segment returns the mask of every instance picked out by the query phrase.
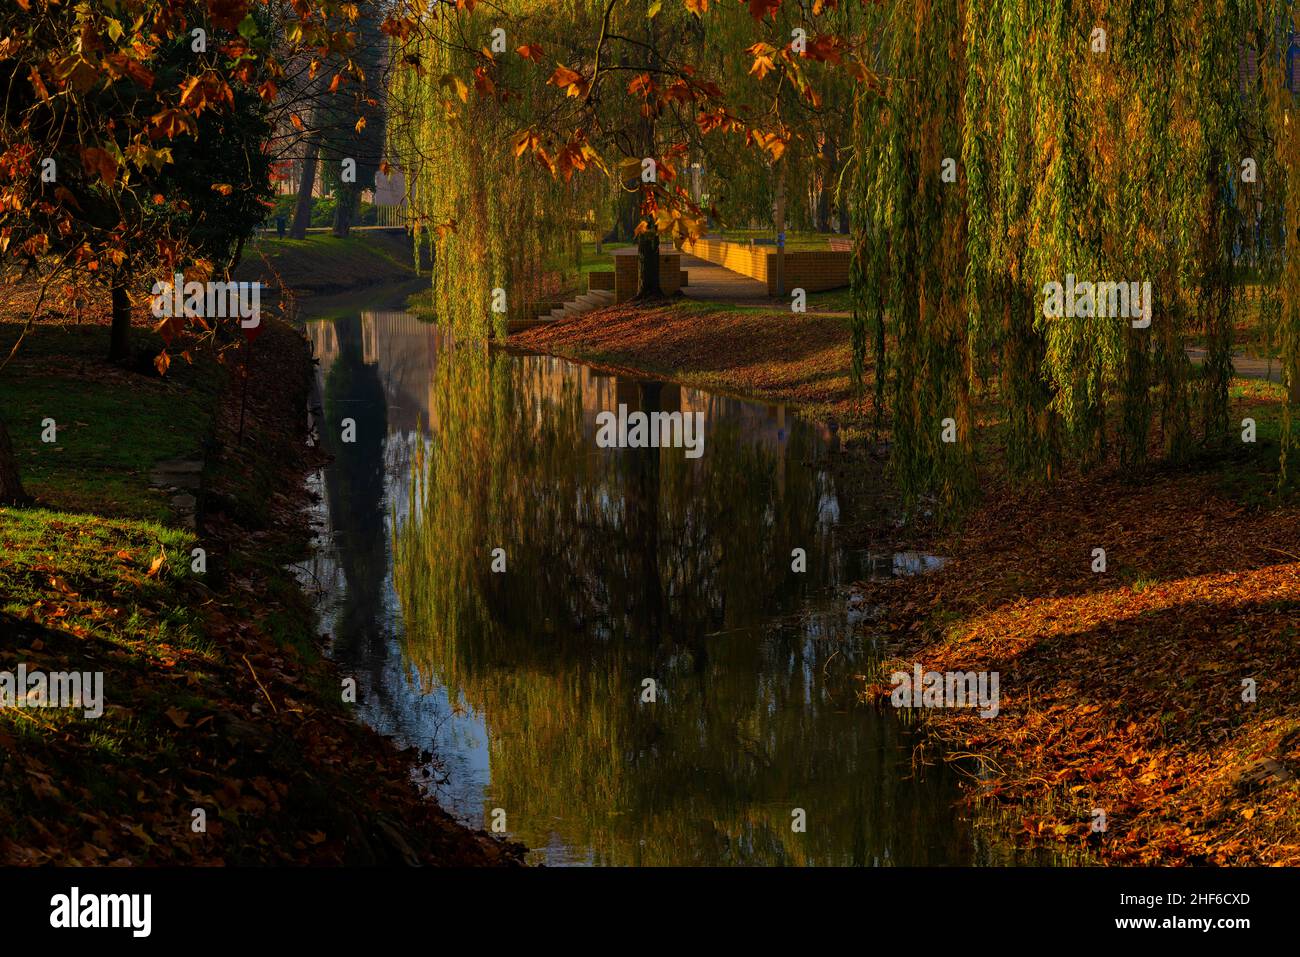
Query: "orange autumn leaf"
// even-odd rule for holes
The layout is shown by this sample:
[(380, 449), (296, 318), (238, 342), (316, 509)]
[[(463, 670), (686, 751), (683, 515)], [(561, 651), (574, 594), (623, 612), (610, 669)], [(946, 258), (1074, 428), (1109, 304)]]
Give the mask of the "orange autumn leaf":
[(585, 92), (586, 82), (580, 73), (574, 71), (559, 64), (547, 83), (566, 90), (567, 96), (578, 96)]
[(540, 136), (532, 128), (524, 131), (517, 135), (514, 145), (514, 154), (516, 157), (521, 156), (526, 152), (536, 149), (540, 143)]
[(29, 77), (30, 81), (34, 89), (42, 100), (49, 100), (49, 94), (37, 69), (32, 67)]
[(770, 45), (760, 41), (747, 48), (745, 52), (754, 57), (754, 61), (749, 71), (751, 75), (756, 74), (761, 81), (775, 67), (773, 56), (777, 51)]
[(633, 78), (628, 85), (628, 93), (632, 95), (640, 95), (644, 97), (653, 91), (655, 86), (652, 77), (647, 73), (643, 73)]
[(108, 186), (112, 186), (116, 178), (117, 170), (117, 163), (107, 151), (97, 147), (83, 147), (80, 152), (82, 163), (87, 173), (97, 173)]

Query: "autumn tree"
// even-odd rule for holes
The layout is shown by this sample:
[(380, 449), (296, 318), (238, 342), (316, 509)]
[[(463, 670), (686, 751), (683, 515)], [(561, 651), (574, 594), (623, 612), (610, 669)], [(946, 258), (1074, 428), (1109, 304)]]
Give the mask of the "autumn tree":
[[(395, 39), (395, 152), (413, 173), (412, 199), (425, 219), (446, 226), (438, 257), (453, 270), (456, 256), (482, 257), (493, 200), (490, 191), (541, 172), (574, 186), (561, 207), (546, 206), (549, 217), (579, 222), (591, 204), (586, 182), (604, 178), (603, 196), (636, 194), (642, 298), (658, 295), (658, 236), (697, 237), (706, 225), (706, 212), (691, 194), (684, 172), (712, 146), (722, 175), (738, 167), (724, 157), (746, 152), (762, 153), (776, 161), (799, 135), (782, 112), (801, 97), (815, 110), (821, 99), (811, 79), (814, 63), (831, 64), (860, 79), (868, 74), (850, 39), (822, 32), (821, 21), (836, 3), (791, 4), (779, 21), (780, 0), (713, 6), (703, 0), (644, 5), (620, 0), (586, 0), (561, 7), (524, 0), (487, 6), (464, 0), (431, 8), (417, 3), (389, 18), (384, 27)], [(506, 136), (518, 162), (485, 184), (480, 200), (462, 196), (462, 185), (450, 183), (448, 169), (464, 169), (472, 180), (485, 151), (500, 151)], [(466, 114), (484, 116), (491, 133), (480, 122), (471, 136), (451, 136), (442, 120)], [(535, 222), (531, 208), (517, 206), (510, 227), (516, 240), (531, 240), (524, 224)], [(471, 225), (485, 234), (478, 248), (464, 239)], [(806, 23), (807, 47), (799, 40), (790, 23)], [(463, 150), (467, 161), (448, 163), (446, 156)], [(744, 46), (718, 46), (747, 36)], [(493, 38), (510, 38), (494, 50)]]
[[(860, 90), (855, 107), (855, 370), (873, 360), (879, 408), (891, 416), (894, 465), (910, 502), (934, 494), (944, 506), (959, 506), (975, 489), (973, 397), (982, 392), (1001, 413), (1008, 466), (1021, 479), (1050, 482), (1068, 462), (1089, 469), (1114, 456), (1126, 470), (1142, 469), (1154, 452), (1176, 463), (1197, 447), (1229, 442), (1228, 399), (1239, 260), (1244, 253), (1263, 264), (1265, 301), (1276, 302), (1288, 382), (1297, 377), (1295, 313), (1280, 304), (1296, 299), (1279, 266), (1296, 215), (1295, 103), (1282, 66), (1295, 23), (1294, 2), (1173, 2), (1163, 15), (1141, 0), (1063, 6), (1037, 0), (993, 0), (985, 4), (884, 2), (870, 11), (884, 39), (871, 66), (885, 81)], [(1054, 284), (1070, 288), (1068, 309), (1054, 311), (1047, 298)], [(1199, 339), (1207, 353), (1199, 367), (1190, 363), (1186, 347)], [(1290, 433), (1291, 402), (1283, 432), (1284, 468)]]
[[(42, 292), (26, 326), (35, 321), (46, 293), (68, 274), (95, 280), (109, 291), (112, 315), (110, 357), (120, 361), (130, 356), (131, 301), (149, 279), (182, 271), (202, 279), (237, 256), (241, 239), (256, 223), (255, 206), (265, 195), (269, 167), (261, 149), (269, 130), (260, 104), (274, 99), (286, 45), (271, 43), (269, 26), (286, 16), (294, 22), (295, 43), (328, 52), (348, 49), (354, 38), (330, 25), (348, 5), (318, 0), (285, 4), (268, 0), (107, 0), (98, 4), (69, 4), (46, 0), (18, 0), (0, 16), (0, 83), (5, 102), (0, 128), (0, 267), (7, 281), (35, 282)], [(0, 501), (22, 497), (5, 434), (0, 434)], [(173, 321), (162, 324), (164, 338), (179, 333)]]

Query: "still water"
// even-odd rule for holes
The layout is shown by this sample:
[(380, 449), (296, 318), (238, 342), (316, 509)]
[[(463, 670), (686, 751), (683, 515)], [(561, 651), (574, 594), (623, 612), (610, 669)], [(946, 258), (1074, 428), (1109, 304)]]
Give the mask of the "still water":
[[(854, 692), (872, 651), (850, 628), (855, 615), (842, 586), (879, 570), (880, 559), (846, 552), (836, 541), (841, 502), (830, 474), (817, 466), (820, 436), (786, 410), (668, 384), (600, 373), (562, 360), (487, 352), (480, 343), (454, 344), (434, 327), (400, 311), (357, 311), (305, 324), (319, 362), (322, 441), (336, 459), (314, 479), (321, 532), (316, 558), (304, 574), (319, 596), (323, 623), (342, 671), (357, 678), (363, 720), (422, 755), (414, 775), (450, 813), (478, 828), (503, 819), (508, 835), (530, 847), (530, 860), (550, 865), (793, 864), (927, 865), (994, 862), (1000, 853), (957, 807), (957, 785), (947, 768), (914, 763), (915, 736), (892, 714), (857, 704)], [(688, 460), (681, 449), (602, 449), (595, 444), (596, 414), (624, 403), (631, 409), (704, 413), (704, 455)], [(806, 552), (806, 572), (791, 571), (795, 548)], [(355, 423), (355, 442), (341, 441), (345, 418)], [(800, 808), (807, 829), (793, 829)]]

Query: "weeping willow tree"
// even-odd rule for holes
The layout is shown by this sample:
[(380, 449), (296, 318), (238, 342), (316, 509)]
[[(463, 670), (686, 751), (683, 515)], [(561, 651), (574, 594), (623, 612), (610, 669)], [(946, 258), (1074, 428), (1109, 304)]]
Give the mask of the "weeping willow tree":
[(855, 259), (855, 370), (861, 372), (867, 335), (874, 344), (878, 412), (887, 404), (894, 421), (893, 465), (911, 499), (920, 491), (936, 491), (947, 504), (962, 500), (971, 494), (971, 435), (970, 350), (963, 304), (968, 229), (964, 181), (946, 181), (962, 151), (965, 5), (957, 0), (891, 6), (880, 14), (887, 19), (876, 69), (884, 81), (860, 103), (854, 200), (855, 221), (863, 232)]
[(1300, 253), (1296, 252), (1300, 244), (1300, 111), (1291, 84), (1285, 83), (1277, 66), (1283, 63), (1292, 68), (1285, 28), (1296, 29), (1300, 12), (1294, 2), (1285, 5), (1285, 14), (1273, 20), (1257, 21), (1257, 45), (1266, 52), (1261, 64), (1274, 67), (1268, 74), (1261, 66), (1261, 82), (1258, 88), (1261, 122), (1269, 135), (1271, 175), (1258, 231), (1261, 246), (1270, 246), (1276, 253), (1268, 258), (1271, 274), (1276, 276), (1276, 328), (1270, 332), (1279, 339), (1282, 366), (1288, 391), (1282, 426), (1280, 484), (1292, 476), (1290, 458), (1295, 442), (1295, 416), (1300, 407)]
[[(781, 133), (780, 145), (774, 149), (738, 149), (736, 138), (701, 136), (694, 117), (688, 114), (679, 129), (704, 167), (709, 193), (707, 203), (725, 225), (770, 224), (780, 189), (785, 195), (786, 228), (804, 230), (827, 227), (833, 198), (839, 184), (841, 140), (848, 127), (843, 121), (855, 81), (841, 66), (847, 47), (841, 40), (856, 33), (862, 19), (857, 7), (849, 4), (813, 9), (785, 3), (768, 18), (756, 20), (743, 5), (720, 6), (701, 19), (693, 57), (710, 65), (710, 75), (727, 94), (728, 109), (754, 128)], [(802, 31), (802, 54), (782, 55), (782, 49), (791, 47), (796, 30)], [(756, 67), (756, 56), (768, 59)]]
[[(557, 292), (566, 266), (577, 262), (578, 228), (602, 194), (593, 192), (593, 180), (556, 178), (515, 147), (520, 131), (534, 123), (542, 107), (534, 62), (518, 54), (508, 39), (547, 18), (581, 29), (590, 25), (590, 3), (515, 0), (475, 11), (445, 12), (428, 15), (419, 32), (395, 47), (389, 94), (389, 153), (400, 161), (406, 174), (408, 208), (417, 224), (417, 254), (433, 260), (433, 290), (440, 320), (461, 333), (502, 336), (508, 319), (524, 316), (531, 305)], [(484, 50), (493, 53), (494, 29), (500, 29), (509, 49), (497, 42), (492, 73), (483, 68)]]
[[(884, 3), (875, 12), (885, 36), (874, 65), (883, 82), (862, 92), (855, 106), (854, 220), (860, 226), (853, 274), (855, 374), (862, 376), (872, 352), (878, 411), (889, 410), (894, 438), (893, 462), (908, 500), (933, 492), (947, 505), (959, 505), (973, 488), (970, 422), (971, 391), (989, 399), (1003, 423), (1008, 466), (1018, 476), (1050, 481), (1067, 460), (1089, 468), (1106, 460), (1112, 439), (1122, 466), (1140, 468), (1154, 453), (1179, 462), (1195, 448), (1227, 441), (1233, 329), (1243, 255), (1260, 262), (1286, 356), (1294, 356), (1294, 238), (1278, 221), (1294, 217), (1295, 107), (1283, 66), (1294, 23), (1294, 3), (1180, 0), (936, 0), (917, 4)], [(942, 442), (941, 420), (951, 417), (957, 426), (955, 441)], [(1204, 361), (1194, 368), (1187, 346), (1203, 347)], [(1297, 377), (1293, 359), (1284, 359), (1290, 383)]]

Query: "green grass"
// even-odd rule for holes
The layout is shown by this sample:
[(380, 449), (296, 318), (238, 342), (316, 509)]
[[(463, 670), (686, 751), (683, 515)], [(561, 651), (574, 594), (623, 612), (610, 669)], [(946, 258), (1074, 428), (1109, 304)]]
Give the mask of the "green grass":
[[(161, 645), (205, 652), (209, 649), (196, 630), (192, 600), (178, 591), (180, 582), (193, 579), (189, 565), (194, 533), (145, 520), (109, 519), (90, 513), (81, 514), (40, 508), (1, 508), (0, 513), (0, 612), (20, 616), (42, 602), (52, 605), (59, 628), (75, 632), (79, 628), (151, 655)], [(149, 574), (154, 558), (164, 557), (157, 573)]]
[[(95, 510), (101, 514), (161, 521), (172, 515), (165, 494), (149, 486), (149, 472), (160, 460), (197, 456), (210, 426), (212, 399), (219, 387), (221, 371), (210, 364), (189, 367), (181, 358), (174, 359), (168, 380), (105, 368), (102, 357), (107, 347), (107, 331), (98, 327), (38, 327), (23, 345), (16, 360), (0, 376), (0, 402), (26, 490), (43, 503), (71, 510)], [(19, 332), (17, 323), (0, 323), (0, 343), (10, 344)], [(135, 344), (140, 349), (159, 349), (162, 343), (150, 334), (138, 333)], [(54, 420), (56, 442), (43, 442), (44, 421)]]
[(327, 233), (314, 233), (301, 240), (267, 237), (254, 240), (247, 245), (235, 278), (250, 281), (256, 280), (275, 284), (279, 280), (287, 287), (309, 295), (353, 290), (359, 287), (383, 283), (398, 283), (415, 276), (410, 240), (403, 234), (379, 232), (356, 232), (344, 240)]
[[(200, 544), (194, 532), (175, 526), (165, 493), (149, 487), (150, 470), (159, 460), (199, 454), (220, 398), (226, 372), (208, 357), (191, 366), (174, 359), (168, 380), (113, 368), (104, 361), (108, 331), (101, 327), (38, 326), (0, 378), (0, 398), (27, 491), (39, 500), (31, 507), (0, 507), (0, 670), (100, 672), (103, 676), (103, 716), (87, 717), (81, 708), (0, 708), (0, 815), (0, 839), (30, 840), (25, 821), (32, 816), (54, 828), (70, 803), (108, 819), (127, 820), (139, 814), (137, 792), (167, 786), (157, 771), (189, 762), (174, 732), (187, 715), (229, 709), (219, 682), (230, 665), (225, 648), (208, 634), (206, 614), (214, 599), (213, 582), (191, 571), (192, 550)], [(296, 604), (284, 604), (286, 619), (280, 631), (298, 647), (314, 632), (300, 595)], [(42, 443), (40, 420), (49, 416), (58, 422), (57, 444)], [(225, 611), (251, 621), (256, 610), (222, 598)], [(134, 346), (147, 351), (160, 345), (150, 333), (139, 332)], [(11, 345), (18, 326), (0, 322), (0, 344)], [(33, 769), (49, 775), (48, 783), (26, 787)]]
[[(102, 717), (87, 716), (83, 708), (0, 709), (0, 737), (15, 743), (22, 756), (0, 757), (0, 778), (13, 777), (13, 786), (0, 786), (0, 834), (22, 841), (27, 816), (50, 822), (51, 807), (65, 809), (70, 798), (82, 810), (122, 820), (137, 812), (135, 789), (123, 786), (124, 781), (150, 780), (161, 769), (186, 760), (169, 729), (174, 728), (169, 713), (211, 711), (220, 699), (208, 693), (210, 676), (221, 666), (218, 650), (203, 634), (198, 586), (189, 568), (193, 533), (139, 519), (117, 519), (38, 508), (2, 508), (0, 520), (0, 669), (13, 672), (21, 662), (30, 671), (102, 672)], [(16, 785), (35, 768), (49, 773), (48, 792)]]
[[(150, 486), (150, 471), (158, 461), (200, 454), (224, 373), (210, 361), (193, 366), (174, 360), (168, 380), (112, 369), (102, 359), (108, 332), (101, 327), (38, 326), (24, 343), (15, 361), (0, 374), (0, 399), (26, 491), (38, 500), (33, 508), (0, 508), (0, 610), (15, 615), (44, 600), (66, 605), (59, 627), (93, 626), (114, 640), (194, 646), (193, 618), (184, 600), (168, 592), (173, 582), (188, 576), (193, 533), (167, 526), (174, 517), (164, 493)], [(42, 442), (42, 419), (55, 419), (57, 442)], [(18, 330), (17, 323), (0, 323), (0, 343), (11, 343)], [(162, 344), (149, 333), (137, 333), (136, 347), (151, 350)], [(154, 558), (166, 556), (156, 574), (147, 574)]]
[[(832, 233), (824, 233), (813, 231), (787, 231), (785, 248), (790, 251), (799, 250), (823, 250), (828, 248), (828, 240), (833, 237), (846, 239), (850, 237)], [(776, 237), (775, 228), (762, 228), (760, 229), (726, 229), (709, 234), (730, 242), (745, 243), (752, 239), (770, 240), (774, 245)]]
[(336, 262), (342, 264), (352, 264), (359, 257), (374, 257), (389, 263), (405, 267), (410, 264), (396, 255), (390, 247), (367, 234), (357, 233), (345, 239), (336, 237), (328, 233), (309, 233), (303, 240), (269, 237), (254, 240), (246, 246), (247, 253), (264, 253), (274, 259), (309, 256), (324, 262)]
[(851, 291), (848, 287), (844, 287), (827, 291), (810, 293), (807, 298), (807, 308), (809, 312), (852, 312), (853, 306)]
[(595, 242), (583, 242), (582, 247), (582, 263), (579, 273), (584, 276), (588, 273), (595, 271), (611, 271), (614, 267), (613, 251), (620, 249), (628, 248), (634, 244), (621, 242), (605, 243), (601, 245), (601, 251), (598, 255)]

